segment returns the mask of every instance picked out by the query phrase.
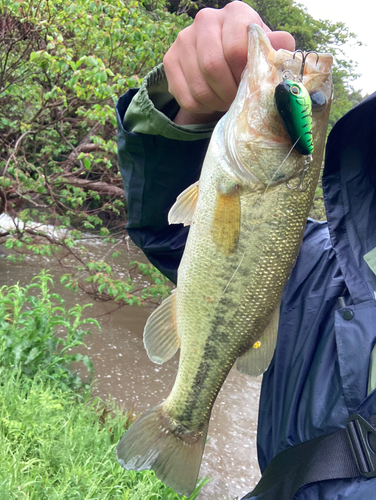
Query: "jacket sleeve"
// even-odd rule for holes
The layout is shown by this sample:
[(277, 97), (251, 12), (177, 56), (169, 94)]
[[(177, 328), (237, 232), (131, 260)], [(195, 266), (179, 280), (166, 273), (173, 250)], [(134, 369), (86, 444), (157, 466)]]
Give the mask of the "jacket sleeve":
[(117, 106), (118, 138), (118, 161), (126, 195), (128, 216), (127, 231), (133, 242), (142, 249), (149, 260), (153, 264), (172, 281), (176, 283), (177, 271), (183, 252), (189, 228), (178, 225), (168, 225), (167, 217), (169, 210), (180, 193), (187, 187), (198, 180), (209, 140), (207, 137), (195, 140), (177, 140), (157, 134), (137, 133), (127, 130), (124, 118), (126, 112), (132, 100), (137, 93), (138, 89), (131, 89), (119, 99)]

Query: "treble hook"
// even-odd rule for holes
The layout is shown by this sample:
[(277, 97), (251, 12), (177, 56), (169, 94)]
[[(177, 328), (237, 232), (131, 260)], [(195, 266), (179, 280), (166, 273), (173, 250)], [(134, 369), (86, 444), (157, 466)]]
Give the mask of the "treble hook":
[(307, 158), (305, 162), (306, 167), (303, 169), (302, 176), (300, 180), (300, 182), (298, 186), (292, 186), (287, 182), (286, 184), (288, 188), (294, 190), (299, 188), (299, 191), (304, 192), (308, 189), (310, 182), (310, 178), (308, 181), (305, 187), (303, 185), (306, 173), (307, 173), (310, 167), (310, 164), (312, 160), (312, 158), (310, 159)]
[(302, 62), (300, 74), (299, 79), (301, 82), (303, 79), (303, 75), (307, 58), (308, 56), (309, 55), (313, 53), (317, 55), (316, 64), (317, 64), (319, 60), (319, 56), (317, 52), (313, 50), (307, 52), (303, 52), (301, 49), (297, 49), (299, 50), (294, 51), (293, 58), (294, 60), (297, 53), (301, 53), (302, 55)]

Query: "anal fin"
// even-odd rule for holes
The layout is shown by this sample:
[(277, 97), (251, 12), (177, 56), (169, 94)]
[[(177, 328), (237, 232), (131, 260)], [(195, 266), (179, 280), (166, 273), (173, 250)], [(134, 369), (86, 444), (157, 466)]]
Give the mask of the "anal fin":
[(180, 346), (180, 339), (177, 332), (176, 317), (176, 288), (170, 296), (165, 299), (161, 304), (149, 317), (144, 328), (143, 338), (145, 348), (150, 359), (154, 362), (160, 364), (171, 358), (176, 352)]
[(238, 371), (245, 374), (256, 377), (265, 372), (268, 367), (273, 356), (276, 344), (278, 332), (280, 308), (280, 304), (278, 304), (268, 325), (263, 334), (258, 341), (254, 343), (250, 349), (244, 354), (238, 358), (236, 366)]

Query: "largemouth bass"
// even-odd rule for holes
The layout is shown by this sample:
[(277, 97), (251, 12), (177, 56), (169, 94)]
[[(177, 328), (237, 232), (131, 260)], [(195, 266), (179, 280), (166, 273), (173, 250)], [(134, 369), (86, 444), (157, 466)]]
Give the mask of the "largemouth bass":
[(229, 371), (236, 361), (239, 371), (257, 376), (267, 368), (273, 354), (277, 336), (281, 296), (299, 251), (309, 210), (311, 206), (321, 167), (332, 93), (331, 69), (332, 57), (328, 54), (294, 54), (285, 50), (275, 51), (259, 26), (251, 25), (249, 29), (248, 63), (242, 77), (237, 96), (229, 111), (216, 125), (205, 159), (200, 180), (181, 194), (169, 214), (169, 222), (190, 224), (190, 232), (178, 274), (177, 290), (148, 318), (144, 333), (144, 341), (149, 357), (159, 364), (172, 357), (179, 347), (181, 351), (177, 376), (171, 393), (163, 403), (147, 412), (124, 435), (117, 448), (117, 460), (124, 468), (136, 470), (153, 469), (158, 478), (181, 494), (189, 496), (195, 488), (205, 443), (212, 406)]

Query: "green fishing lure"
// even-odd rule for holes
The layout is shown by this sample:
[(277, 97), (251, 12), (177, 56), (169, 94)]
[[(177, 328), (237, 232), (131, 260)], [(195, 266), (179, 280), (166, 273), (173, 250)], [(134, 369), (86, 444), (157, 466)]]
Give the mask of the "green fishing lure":
[(309, 155), (313, 153), (312, 120), (312, 105), (310, 96), (307, 90), (302, 83), (286, 79), (276, 87), (275, 94), (275, 101), (276, 107), (283, 122), (285, 128), (296, 150), (303, 155)]

